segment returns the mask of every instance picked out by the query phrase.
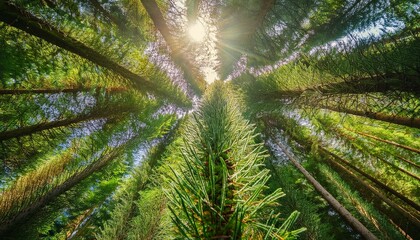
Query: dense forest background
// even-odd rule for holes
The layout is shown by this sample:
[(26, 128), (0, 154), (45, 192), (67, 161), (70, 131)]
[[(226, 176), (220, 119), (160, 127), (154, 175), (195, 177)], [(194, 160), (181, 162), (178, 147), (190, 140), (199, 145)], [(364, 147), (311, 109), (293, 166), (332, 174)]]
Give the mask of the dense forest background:
[[(0, 156), (2, 167), (0, 173), (0, 239), (420, 239), (420, 3), (415, 0), (208, 0), (0, 0)], [(191, 32), (196, 23), (201, 24), (201, 31)]]

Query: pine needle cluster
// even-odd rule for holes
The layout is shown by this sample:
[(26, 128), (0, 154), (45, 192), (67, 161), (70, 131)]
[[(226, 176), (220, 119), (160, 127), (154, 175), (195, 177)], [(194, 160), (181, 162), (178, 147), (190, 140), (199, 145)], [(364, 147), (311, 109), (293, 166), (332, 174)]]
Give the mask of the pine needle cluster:
[(263, 161), (265, 155), (261, 145), (254, 143), (254, 129), (242, 116), (238, 102), (231, 90), (221, 83), (215, 83), (210, 87), (201, 104), (200, 110), (193, 114), (183, 136), (183, 143), (178, 149), (183, 160), (179, 169), (172, 169), (170, 180), (170, 187), (167, 193), (169, 200), (169, 206), (179, 237), (193, 239), (294, 239), (303, 229), (292, 231), (288, 230), (296, 220), (299, 214), (294, 211), (282, 224), (275, 210), (278, 199), (285, 195), (280, 188), (265, 197), (264, 192), (269, 177), (269, 171), (264, 168)]

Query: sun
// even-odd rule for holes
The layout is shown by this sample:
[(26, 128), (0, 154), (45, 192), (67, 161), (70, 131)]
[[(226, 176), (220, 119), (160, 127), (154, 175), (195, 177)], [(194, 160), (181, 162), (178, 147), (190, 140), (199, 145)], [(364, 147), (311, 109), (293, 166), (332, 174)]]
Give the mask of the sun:
[(191, 41), (196, 42), (200, 42), (204, 41), (206, 34), (206, 29), (204, 25), (199, 21), (198, 21), (193, 24), (191, 24), (188, 28), (188, 34)]

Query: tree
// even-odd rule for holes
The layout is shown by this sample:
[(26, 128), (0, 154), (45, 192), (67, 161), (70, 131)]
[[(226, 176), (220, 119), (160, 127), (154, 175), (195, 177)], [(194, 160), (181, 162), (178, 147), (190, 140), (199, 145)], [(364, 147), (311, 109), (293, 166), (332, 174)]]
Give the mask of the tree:
[[(231, 239), (254, 238), (293, 238), (304, 229), (289, 231), (290, 226), (296, 221), (298, 215), (295, 211), (277, 228), (277, 215), (264, 217), (265, 210), (284, 194), (278, 189), (268, 196), (264, 196), (262, 192), (269, 177), (267, 170), (261, 169), (261, 151), (258, 146), (252, 146), (252, 130), (241, 117), (231, 92), (224, 89), (222, 84), (215, 83), (203, 100), (200, 111), (195, 115), (193, 115), (183, 138), (184, 143), (180, 147), (180, 154), (184, 160), (180, 167), (172, 168), (173, 174), (169, 176), (170, 191), (169, 196), (169, 208), (180, 236), (187, 238), (227, 238)], [(189, 139), (197, 139), (196, 144), (189, 143)]]
[[(85, 0), (71, 1), (45, 0), (0, 0), (0, 158), (2, 166), (0, 173), (0, 239), (66, 238), (89, 239), (165, 239), (172, 238), (263, 239), (267, 238), (342, 239), (376, 238), (387, 239), (419, 239), (419, 197), (420, 75), (420, 45), (418, 3), (406, 0), (306, 1), (289, 0), (277, 1), (238, 0), (186, 1)], [(205, 35), (195, 42), (191, 27), (200, 22)], [(222, 79), (211, 85), (204, 80)]]

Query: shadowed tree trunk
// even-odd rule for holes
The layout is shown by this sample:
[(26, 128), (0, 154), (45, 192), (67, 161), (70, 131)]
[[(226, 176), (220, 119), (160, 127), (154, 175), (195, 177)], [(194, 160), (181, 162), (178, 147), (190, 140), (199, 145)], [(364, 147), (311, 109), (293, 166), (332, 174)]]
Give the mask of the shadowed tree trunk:
[(370, 175), (356, 167), (352, 164), (346, 160), (337, 155), (333, 153), (321, 146), (319, 146), (319, 149), (329, 155), (340, 161), (354, 170), (363, 176), (376, 184), (381, 188), (386, 191), (394, 195), (399, 198), (407, 204), (412, 207), (418, 211), (420, 211), (420, 206), (400, 193), (386, 185)]
[(38, 18), (20, 7), (9, 2), (0, 2), (0, 9), (2, 13), (0, 16), (0, 21), (4, 22), (23, 31), (40, 38), (48, 42), (80, 56), (100, 66), (108, 69), (120, 75), (129, 80), (135, 85), (137, 89), (143, 92), (148, 92), (152, 93), (181, 105), (185, 105), (181, 100), (176, 98), (175, 95), (165, 92), (158, 86), (139, 75), (134, 73), (110, 59), (104, 55), (89, 47), (77, 40), (66, 35), (67, 34), (57, 29), (44, 20)]
[(390, 123), (407, 126), (409, 127), (420, 128), (420, 118), (412, 118), (403, 116), (389, 115), (383, 113), (375, 112), (364, 111), (352, 109), (347, 108), (343, 106), (338, 107), (336, 106), (318, 105), (314, 104), (312, 106), (337, 112), (345, 113), (353, 115), (365, 117)]
[[(395, 195), (396, 193), (398, 197), (402, 196), (405, 200), (407, 200), (415, 205), (413, 206), (408, 203), (411, 207), (417, 206), (415, 203), (405, 197), (394, 190), (383, 184), (374, 178), (360, 170), (338, 156), (332, 153), (323, 147), (318, 145), (317, 152), (326, 159), (334, 166), (347, 173), (363, 186), (369, 190), (381, 200), (388, 204), (390, 206), (411, 222), (417, 226), (418, 224), (420, 227), (419, 215), (418, 211), (408, 211), (400, 206), (400, 205), (391, 200), (379, 191), (374, 188), (364, 181), (360, 179), (360, 176), (356, 176), (351, 170), (346, 168), (336, 161), (330, 160), (331, 157), (335, 159), (342, 160), (343, 163), (349, 166), (357, 172), (368, 179), (379, 185), (380, 188)], [(275, 119), (269, 116), (263, 116), (259, 118), (264, 122), (265, 126), (284, 128), (280, 125), (279, 125)], [(303, 146), (309, 153), (312, 149), (313, 142), (306, 139), (297, 138), (293, 135), (291, 135), (293, 139)]]
[(171, 55), (174, 61), (184, 72), (185, 77), (189, 84), (197, 95), (202, 95), (202, 94), (206, 87), (206, 83), (202, 75), (198, 71), (180, 50), (179, 47), (179, 43), (176, 42), (171, 33), (155, 0), (140, 0), (153, 22), (155, 26), (159, 31), (162, 35), (165, 41), (171, 50)]
[(8, 139), (20, 137), (33, 134), (37, 132), (60, 127), (67, 126), (85, 121), (116, 116), (123, 114), (136, 109), (133, 107), (122, 107), (118, 108), (112, 109), (107, 108), (95, 110), (92, 112), (87, 114), (81, 115), (71, 118), (50, 122), (42, 123), (17, 129), (4, 132), (0, 132), (0, 141), (8, 140)]
[(75, 235), (76, 235), (81, 226), (85, 223), (85, 221), (89, 219), (89, 217), (91, 217), (97, 207), (97, 205), (96, 205), (86, 210), (80, 215), (68, 224), (66, 228), (67, 230), (66, 235), (66, 239), (69, 239)]
[[(406, 150), (420, 154), (420, 149), (418, 149), (408, 146), (391, 141), (384, 139), (381, 138), (373, 135), (361, 132), (352, 130), (350, 129), (346, 129), (350, 131), (366, 137), (382, 142), (398, 147)], [(418, 120), (420, 121), (420, 117)]]
[(372, 153), (371, 153), (375, 158), (386, 164), (390, 166), (396, 170), (400, 171), (413, 178), (417, 180), (418, 181), (420, 181), (420, 177), (394, 164), (390, 162), (389, 162), (376, 154)]
[(53, 200), (57, 197), (70, 189), (83, 180), (87, 178), (92, 174), (100, 170), (106, 166), (121, 154), (128, 145), (135, 141), (135, 138), (130, 140), (126, 143), (114, 149), (106, 155), (101, 157), (96, 161), (81, 171), (76, 173), (71, 176), (61, 184), (55, 187), (49, 191), (41, 197), (34, 201), (31, 201), (29, 205), (22, 209), (20, 209), (18, 213), (0, 224), (0, 233), (3, 233), (10, 229), (11, 227), (35, 213), (41, 208)]
[[(340, 129), (336, 127), (334, 127), (330, 129), (335, 132), (340, 138), (344, 138), (345, 139), (355, 148), (360, 150), (364, 152), (368, 152), (370, 154), (369, 155), (373, 156), (380, 161), (390, 166), (395, 169), (404, 173), (418, 180), (420, 180), (420, 178), (416, 175), (384, 159), (378, 154), (374, 152), (371, 152), (371, 149), (367, 148), (364, 144), (362, 145), (361, 149), (353, 142), (356, 138), (349, 135), (345, 133)], [(358, 133), (347, 128), (344, 129), (346, 129), (353, 132)]]
[(411, 213), (406, 210), (402, 208), (397, 204), (371, 186), (364, 181), (359, 178), (361, 177), (356, 176), (353, 172), (346, 168), (336, 161), (330, 159), (329, 157), (325, 156), (325, 159), (328, 159), (328, 162), (336, 168), (343, 172), (352, 177), (352, 179), (362, 186), (367, 189), (384, 202), (394, 209), (399, 213), (408, 219), (414, 224), (418, 227), (420, 227), (420, 222), (418, 219), (419, 216), (413, 212)]
[(344, 81), (335, 83), (331, 83), (307, 88), (302, 90), (292, 90), (278, 91), (255, 96), (261, 99), (271, 99), (294, 98), (313, 92), (315, 93), (328, 94), (357, 94), (381, 92), (381, 93), (394, 92), (407, 92), (419, 95), (420, 91), (420, 81), (418, 76), (408, 76), (396, 74), (384, 74), (386, 75), (358, 79), (349, 81)]
[(312, 176), (293, 156), (283, 145), (272, 136), (271, 137), (275, 142), (286, 155), (292, 163), (305, 177), (314, 187), (331, 206), (358, 232), (366, 239), (376, 239), (378, 238), (374, 235), (359, 221), (343, 206), (315, 179)]
[(395, 157), (412, 166), (418, 169), (420, 169), (420, 165), (417, 164), (412, 161), (401, 156), (395, 154), (386, 149), (385, 150), (386, 152)]
[(32, 94), (45, 94), (66, 93), (70, 93), (85, 92), (100, 91), (102, 88), (105, 92), (110, 93), (116, 93), (125, 92), (129, 90), (127, 89), (122, 87), (118, 87), (104, 88), (99, 87), (97, 88), (72, 88), (54, 89), (50, 89), (46, 88), (42, 89), (0, 89), (0, 95), (11, 95)]

